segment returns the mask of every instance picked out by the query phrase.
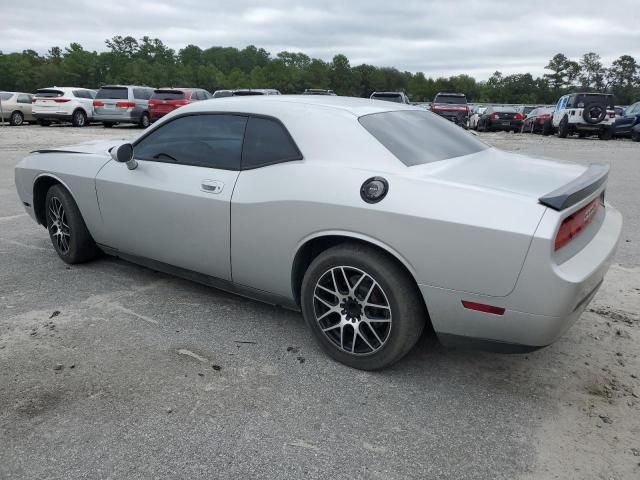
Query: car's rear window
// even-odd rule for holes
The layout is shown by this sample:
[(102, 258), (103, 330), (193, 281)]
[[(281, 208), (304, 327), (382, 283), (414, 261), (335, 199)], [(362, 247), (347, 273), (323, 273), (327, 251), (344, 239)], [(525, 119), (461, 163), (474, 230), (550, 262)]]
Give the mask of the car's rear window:
[(235, 91), (233, 92), (233, 96), (247, 96), (264, 95), (264, 92), (257, 91), (253, 91), (243, 90), (241, 91)]
[(61, 97), (65, 94), (63, 92), (59, 90), (49, 89), (41, 89), (36, 91), (36, 96), (38, 97), (53, 98)]
[(185, 98), (185, 95), (183, 91), (171, 90), (156, 90), (151, 97), (151, 99), (158, 100), (180, 100)]
[(359, 118), (360, 124), (401, 161), (408, 166), (418, 165), (471, 154), (490, 148), (489, 146), (478, 140), (471, 134), (458, 126), (428, 111), (404, 110), (402, 111), (386, 112), (366, 115)]
[(96, 98), (99, 99), (128, 99), (128, 87), (102, 87), (97, 93)]
[(493, 110), (494, 112), (505, 113), (516, 113), (516, 109), (513, 107), (501, 106), (497, 106), (499, 107), (494, 107)]
[(466, 97), (462, 96), (444, 95), (437, 95), (433, 103), (456, 104), (467, 104)]
[(9, 99), (13, 96), (13, 93), (5, 92), (1, 92), (0, 95), (0, 99), (4, 101), (8, 100)]
[(402, 95), (398, 94), (391, 93), (389, 94), (373, 94), (370, 98), (377, 100), (389, 101), (399, 103), (403, 103)]

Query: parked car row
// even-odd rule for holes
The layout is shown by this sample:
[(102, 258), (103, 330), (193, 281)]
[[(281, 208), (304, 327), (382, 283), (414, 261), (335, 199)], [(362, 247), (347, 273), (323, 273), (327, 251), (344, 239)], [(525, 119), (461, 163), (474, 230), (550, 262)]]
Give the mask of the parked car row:
[[(26, 122), (36, 122), (45, 127), (52, 123), (69, 122), (76, 127), (81, 127), (93, 122), (100, 122), (107, 128), (120, 124), (133, 124), (144, 128), (179, 107), (202, 100), (235, 96), (280, 95), (277, 89), (248, 89), (218, 90), (211, 94), (207, 90), (196, 88), (155, 88), (133, 85), (105, 85), (98, 90), (70, 87), (54, 87), (39, 89), (34, 94), (19, 92), (0, 92), (0, 115), (12, 125), (18, 126)], [(525, 133), (556, 134), (562, 139), (576, 134), (581, 138), (595, 134), (604, 141), (615, 137), (628, 137), (640, 142), (640, 101), (625, 108), (614, 105), (614, 98), (611, 94), (591, 93), (575, 93), (562, 96), (555, 107), (515, 106), (495, 105), (491, 106), (477, 105), (470, 109), (465, 95), (461, 93), (440, 92), (431, 103), (422, 106), (462, 127), (480, 131), (508, 131)], [(371, 94), (370, 99), (406, 104), (412, 103), (403, 91), (376, 91)], [(302, 95), (337, 95), (332, 90), (316, 89), (306, 89)]]
[[(108, 128), (118, 124), (132, 124), (144, 128), (180, 106), (203, 100), (232, 96), (265, 95), (280, 95), (280, 91), (273, 89), (253, 89), (219, 90), (212, 94), (201, 88), (162, 88), (156, 89), (147, 86), (131, 85), (106, 85), (97, 90), (72, 87), (54, 87), (39, 89), (34, 94), (19, 92), (0, 92), (1, 116), (15, 126), (21, 125), (25, 122), (36, 122), (44, 127), (56, 123), (69, 122), (76, 127), (82, 127), (92, 123), (102, 123), (104, 127)], [(309, 90), (305, 94), (319, 94), (336, 95), (332, 91)]]

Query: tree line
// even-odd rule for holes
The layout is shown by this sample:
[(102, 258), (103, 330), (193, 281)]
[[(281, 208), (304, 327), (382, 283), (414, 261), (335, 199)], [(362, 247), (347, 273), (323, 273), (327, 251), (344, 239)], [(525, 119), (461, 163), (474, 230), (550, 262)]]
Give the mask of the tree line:
[(192, 44), (176, 52), (157, 38), (144, 37), (138, 40), (130, 36), (116, 36), (105, 41), (107, 50), (99, 52), (86, 50), (77, 42), (64, 48), (52, 47), (44, 56), (30, 49), (19, 53), (0, 53), (0, 90), (32, 92), (39, 88), (56, 85), (95, 88), (105, 84), (137, 84), (161, 87), (172, 86), (204, 88), (212, 92), (219, 89), (248, 88), (275, 88), (284, 93), (299, 93), (308, 88), (332, 89), (339, 95), (367, 97), (374, 91), (405, 91), (412, 101), (431, 101), (438, 91), (464, 92), (470, 101), (489, 103), (512, 103), (545, 104), (555, 103), (559, 96), (572, 91), (612, 92), (620, 105), (640, 100), (640, 66), (633, 56), (622, 55), (606, 68), (598, 54), (590, 52), (575, 61), (560, 53), (556, 54), (544, 68), (549, 72), (535, 79), (530, 73), (504, 75), (497, 70), (487, 81), (479, 81), (466, 74), (430, 79), (421, 72), (413, 73), (390, 67), (380, 67), (364, 64), (352, 66), (345, 55), (336, 54), (330, 62), (310, 57), (304, 53), (283, 51), (273, 56), (264, 49), (250, 45), (242, 49), (216, 46), (204, 49)]

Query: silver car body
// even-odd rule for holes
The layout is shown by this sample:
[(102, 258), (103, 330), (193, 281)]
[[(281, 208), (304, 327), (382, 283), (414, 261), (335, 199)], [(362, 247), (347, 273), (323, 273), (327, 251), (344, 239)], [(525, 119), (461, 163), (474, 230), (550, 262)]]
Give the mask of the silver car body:
[(138, 124), (142, 121), (145, 114), (149, 117), (148, 102), (154, 92), (154, 88), (142, 86), (120, 85), (111, 85), (101, 87), (98, 91), (94, 100), (94, 111), (93, 120), (105, 123), (131, 123)]
[(35, 119), (32, 113), (32, 102), (33, 98), (32, 94), (20, 92), (0, 92), (2, 96), (1, 107), (1, 111), (4, 121), (8, 121), (15, 112), (19, 112), (22, 114), (24, 121), (34, 121)]
[[(31, 217), (42, 224), (42, 182), (61, 182), (72, 194), (94, 239), (108, 252), (213, 285), (294, 309), (299, 305), (299, 261), (312, 241), (344, 237), (371, 244), (393, 256), (413, 277), (425, 301), (433, 327), (444, 343), (470, 339), (533, 347), (549, 345), (578, 318), (601, 284), (620, 236), (622, 217), (609, 203), (598, 209), (592, 222), (570, 244), (554, 252), (554, 239), (563, 220), (603, 196), (607, 176), (581, 190), (579, 201), (558, 210), (541, 204), (540, 197), (579, 184), (592, 171), (584, 166), (530, 158), (485, 147), (476, 153), (414, 166), (405, 165), (358, 122), (366, 115), (411, 110), (433, 114), (409, 105), (332, 96), (264, 96), (200, 101), (167, 115), (144, 133), (142, 137), (180, 116), (227, 112), (274, 117), (283, 122), (304, 158), (247, 170), (235, 171), (139, 160), (134, 171), (112, 160), (108, 150), (117, 143), (101, 141), (27, 156), (15, 169), (17, 191)], [(359, 192), (363, 182), (374, 175), (387, 178), (389, 193), (379, 204), (364, 203)], [(465, 308), (462, 301), (500, 306), (502, 315)], [(471, 135), (434, 115), (438, 128), (459, 130), (464, 135)]]

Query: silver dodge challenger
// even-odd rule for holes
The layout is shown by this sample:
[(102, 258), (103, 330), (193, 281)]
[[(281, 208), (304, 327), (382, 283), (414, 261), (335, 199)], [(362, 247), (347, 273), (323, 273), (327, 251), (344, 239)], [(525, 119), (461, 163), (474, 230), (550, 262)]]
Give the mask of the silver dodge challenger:
[(15, 178), (19, 196), (31, 218), (47, 229), (55, 251), (66, 263), (88, 262), (101, 252), (255, 299), (301, 311), (316, 340), (331, 357), (352, 367), (369, 370), (388, 367), (409, 352), (428, 325), (443, 343), (512, 352), (528, 351), (551, 344), (577, 320), (602, 283), (621, 233), (622, 215), (604, 200), (609, 166), (558, 163), (495, 150), (465, 130), (420, 107), (372, 100), (330, 96), (267, 96), (208, 100), (180, 108), (146, 130), (133, 143), (93, 142), (65, 148), (34, 151), (16, 165)]

